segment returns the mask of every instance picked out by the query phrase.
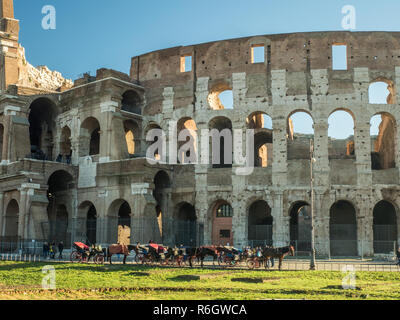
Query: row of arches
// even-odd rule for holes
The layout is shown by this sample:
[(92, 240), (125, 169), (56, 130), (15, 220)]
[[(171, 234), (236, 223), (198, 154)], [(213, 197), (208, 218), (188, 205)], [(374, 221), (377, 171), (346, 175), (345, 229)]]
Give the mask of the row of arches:
[[(50, 98), (42, 97), (33, 101), (30, 105), (28, 118), (30, 126), (29, 128), (31, 152), (29, 158), (70, 163), (73, 151), (71, 137), (71, 128), (67, 126), (61, 128), (59, 141), (56, 141), (57, 127), (56, 118), (62, 111)], [(88, 117), (82, 121), (79, 134), (80, 144), (79, 157), (90, 155), (90, 156), (100, 154), (100, 145), (101, 129), (100, 122), (94, 117)], [(123, 93), (121, 101), (121, 111), (131, 114), (141, 114), (143, 105), (143, 98), (135, 91), (129, 90)], [(127, 147), (129, 154), (135, 154), (135, 139), (140, 138), (139, 125), (135, 120), (126, 120), (124, 123), (124, 128)], [(60, 150), (56, 156), (55, 149)], [(59, 144), (56, 149), (56, 144)]]
[[(396, 121), (392, 115), (386, 112), (381, 112), (373, 116), (370, 121), (371, 165), (373, 170), (390, 169), (396, 166), (395, 158), (397, 146), (396, 140), (397, 134), (397, 126)], [(348, 110), (343, 109), (332, 112), (328, 119), (328, 159), (355, 159), (356, 147), (354, 140), (354, 130), (355, 124), (354, 115)], [(308, 111), (302, 110), (293, 111), (288, 117), (286, 129), (287, 145), (287, 160), (304, 159), (309, 159), (309, 141), (314, 138), (314, 121)], [(246, 128), (255, 130), (254, 141), (254, 167), (267, 167), (271, 165), (273, 160), (273, 135), (274, 131), (272, 118), (264, 112), (258, 111), (249, 115), (246, 120)], [(210, 120), (208, 126), (209, 131), (215, 129), (221, 132), (219, 143), (219, 158), (214, 158), (211, 153), (210, 161), (214, 168), (231, 167), (232, 163), (230, 153), (231, 138), (222, 133), (227, 131), (232, 133), (233, 128), (232, 121), (228, 118), (221, 115)], [(180, 163), (193, 163), (197, 161), (197, 145), (198, 141), (196, 121), (189, 117), (179, 119), (177, 127), (178, 134), (184, 129), (190, 132), (185, 141), (178, 142), (178, 158)], [(180, 148), (185, 144), (194, 145), (191, 149)], [(210, 144), (214, 147), (215, 141), (210, 138)]]
[[(368, 88), (368, 96), (370, 104), (394, 104), (396, 95), (395, 96), (394, 84), (391, 80), (381, 77), (380, 77), (375, 80), (371, 82)], [(216, 85), (211, 89), (207, 99), (210, 109), (215, 110), (230, 109), (234, 108), (232, 87), (225, 83), (221, 83)]]

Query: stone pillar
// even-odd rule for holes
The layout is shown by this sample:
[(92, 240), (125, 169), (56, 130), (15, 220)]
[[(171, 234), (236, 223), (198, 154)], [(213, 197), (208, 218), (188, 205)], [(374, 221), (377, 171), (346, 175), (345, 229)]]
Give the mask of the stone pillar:
[(118, 103), (110, 100), (100, 104), (101, 111), (101, 115), (99, 120), (100, 122), (100, 156), (99, 161), (100, 163), (105, 162), (109, 162), (112, 158), (113, 136), (113, 130), (118, 130), (118, 128), (113, 129), (113, 117), (117, 107), (118, 107)]
[(11, 135), (11, 115), (6, 115), (5, 113), (4, 118), (4, 126), (2, 155), (1, 164), (7, 164), (9, 163), (11, 159), (10, 154), (10, 148), (9, 150)]
[(358, 250), (358, 256), (368, 257), (373, 256), (374, 252), (373, 240), (373, 218), (372, 209), (368, 205), (368, 198), (363, 196), (364, 200), (359, 207), (359, 213), (357, 216), (357, 228)]
[(357, 182), (359, 186), (366, 187), (372, 185), (371, 157), (370, 127), (370, 121), (362, 123), (363, 122), (357, 122), (355, 128), (355, 137), (354, 135), (355, 145), (356, 162), (357, 170)]
[(4, 236), (4, 232), (5, 216), (4, 199), (4, 192), (0, 192), (0, 236)]
[(27, 211), (26, 209), (27, 195), (27, 190), (22, 188), (20, 190), (19, 188), (20, 196), (19, 208), (18, 223), (18, 236), (20, 239), (24, 239), (24, 236), (26, 227), (25, 223)]
[(277, 247), (285, 246), (290, 244), (290, 217), (283, 214), (283, 207), (284, 209), (283, 200), (283, 192), (275, 192), (273, 198), (273, 204), (271, 208), (271, 214), (273, 218), (273, 245)]
[(207, 182), (207, 178), (208, 170), (207, 165), (202, 165), (198, 164), (200, 165), (195, 165), (195, 206), (197, 221), (199, 225), (199, 229), (200, 233), (203, 228), (203, 235), (199, 235), (199, 240), (204, 243), (200, 243), (197, 245), (208, 244), (212, 244), (212, 215), (209, 215), (208, 200)]
[(279, 117), (273, 118), (273, 154), (272, 177), (272, 182), (275, 187), (286, 186), (287, 184), (287, 140), (286, 125), (287, 127), (286, 119), (282, 119)]
[(317, 161), (313, 165), (313, 170), (315, 182), (314, 185), (317, 186), (329, 186), (330, 182), (330, 177), (329, 179), (330, 171), (329, 163), (328, 146), (328, 124), (324, 121), (316, 121), (314, 124), (314, 157)]
[(330, 219), (330, 215), (329, 208), (323, 203), (328, 203), (327, 199), (323, 194), (315, 192), (315, 202), (314, 219), (315, 241), (315, 248), (317, 256), (330, 256), (330, 232), (329, 227)]

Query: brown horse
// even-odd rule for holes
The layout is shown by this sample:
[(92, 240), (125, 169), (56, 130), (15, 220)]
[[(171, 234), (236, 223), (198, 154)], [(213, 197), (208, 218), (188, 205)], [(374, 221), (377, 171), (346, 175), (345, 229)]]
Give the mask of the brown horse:
[(279, 248), (269, 247), (265, 247), (262, 254), (265, 259), (265, 265), (266, 269), (268, 267), (268, 263), (267, 263), (270, 258), (278, 258), (279, 260), (279, 270), (281, 270), (282, 262), (284, 258), (288, 255), (294, 256), (295, 251), (293, 246), (291, 244), (290, 246)]
[(126, 259), (127, 257), (130, 253), (130, 251), (135, 250), (136, 247), (132, 245), (117, 244), (113, 244), (109, 246), (107, 250), (107, 259), (112, 265), (112, 261), (111, 259), (112, 255), (117, 254), (123, 254), (124, 256), (123, 260), (123, 264), (126, 264)]
[(203, 267), (203, 263), (206, 256), (212, 256), (213, 258), (213, 266), (216, 260), (217, 260), (218, 256), (217, 248), (214, 246), (201, 246), (203, 247), (186, 249), (186, 251), (188, 254), (190, 267), (192, 267), (192, 261), (193, 259), (197, 259), (201, 263), (201, 267)]

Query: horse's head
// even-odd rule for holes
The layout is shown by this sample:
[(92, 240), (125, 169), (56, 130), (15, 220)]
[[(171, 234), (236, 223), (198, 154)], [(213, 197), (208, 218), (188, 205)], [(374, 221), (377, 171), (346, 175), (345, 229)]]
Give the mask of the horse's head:
[(295, 254), (295, 250), (293, 245), (290, 245), (289, 248), (291, 257), (292, 256), (296, 255)]

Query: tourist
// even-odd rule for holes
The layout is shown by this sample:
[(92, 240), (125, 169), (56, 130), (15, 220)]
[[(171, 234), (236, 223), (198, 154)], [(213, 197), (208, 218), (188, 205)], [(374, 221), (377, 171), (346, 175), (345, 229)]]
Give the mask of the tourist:
[(59, 259), (63, 259), (62, 253), (64, 248), (64, 246), (63, 241), (60, 241), (58, 245), (59, 255), (58, 259), (59, 257)]

